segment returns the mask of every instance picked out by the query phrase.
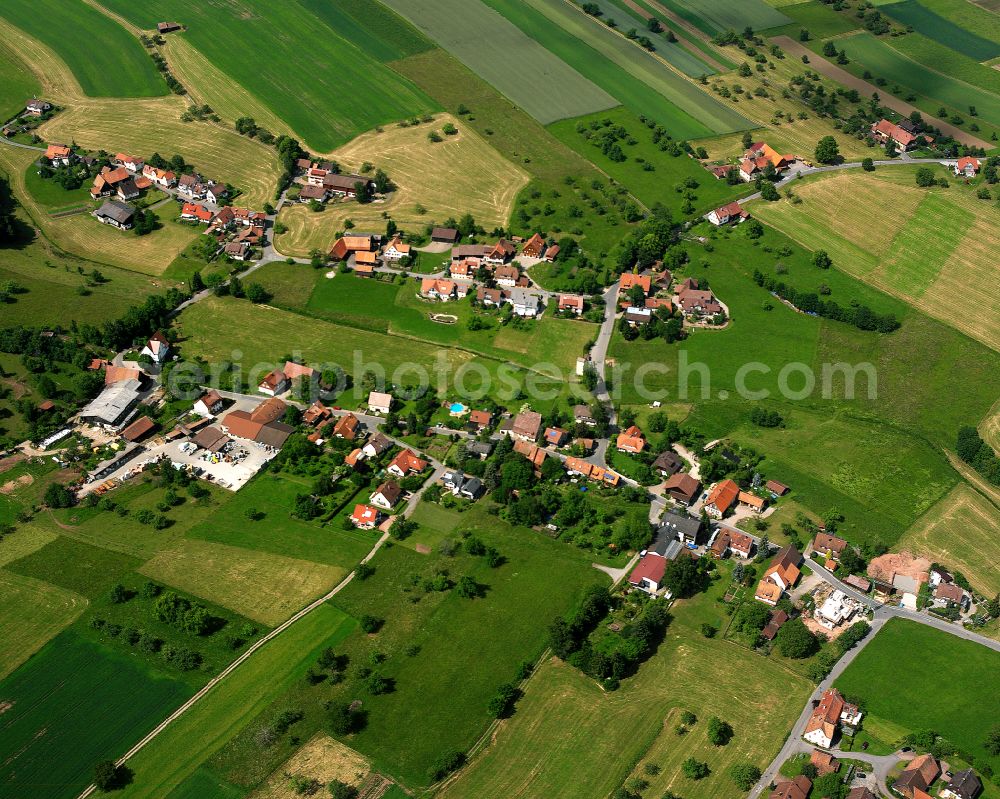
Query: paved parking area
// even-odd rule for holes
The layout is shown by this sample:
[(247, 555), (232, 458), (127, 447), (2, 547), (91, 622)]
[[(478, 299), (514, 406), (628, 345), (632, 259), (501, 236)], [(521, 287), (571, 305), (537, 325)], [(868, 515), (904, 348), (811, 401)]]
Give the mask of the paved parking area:
[(278, 450), (255, 442), (231, 438), (225, 452), (210, 453), (206, 450), (198, 448), (190, 442), (172, 442), (161, 447), (156, 455), (164, 455), (170, 459), (172, 463), (189, 465), (200, 472), (199, 477), (236, 492), (244, 485), (270, 460), (277, 454)]

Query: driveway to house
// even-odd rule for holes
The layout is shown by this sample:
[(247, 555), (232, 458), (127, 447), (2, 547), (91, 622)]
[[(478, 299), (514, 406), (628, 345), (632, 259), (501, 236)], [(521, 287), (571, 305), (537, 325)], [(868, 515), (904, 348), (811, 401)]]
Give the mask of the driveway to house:
[[(890, 94), (881, 94), (876, 86), (852, 74), (815, 53), (800, 43), (787, 36), (776, 36), (769, 40), (787, 53), (799, 58), (805, 54), (809, 60), (808, 66), (816, 71), (850, 89), (855, 89), (863, 95), (870, 97), (877, 93), (881, 104), (892, 109), (906, 117), (918, 108)], [(925, 120), (939, 129), (945, 134), (965, 144), (988, 150), (992, 148), (991, 144), (939, 118), (920, 112)]]

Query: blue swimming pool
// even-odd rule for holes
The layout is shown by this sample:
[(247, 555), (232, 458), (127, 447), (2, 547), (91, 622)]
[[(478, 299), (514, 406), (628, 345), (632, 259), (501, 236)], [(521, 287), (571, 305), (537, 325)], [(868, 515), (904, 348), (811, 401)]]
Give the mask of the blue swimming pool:
[(468, 410), (464, 404), (456, 402), (450, 406), (450, 412), (453, 414), (461, 414)]

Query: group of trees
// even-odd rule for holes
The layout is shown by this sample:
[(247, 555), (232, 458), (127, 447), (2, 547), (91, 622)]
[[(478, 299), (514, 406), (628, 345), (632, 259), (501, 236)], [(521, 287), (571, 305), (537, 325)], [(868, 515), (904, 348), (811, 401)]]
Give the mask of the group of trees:
[(990, 445), (983, 440), (974, 426), (963, 426), (958, 430), (956, 445), (956, 451), (960, 458), (971, 466), (986, 479), (994, 485), (1000, 485), (1000, 458)]
[(876, 331), (882, 333), (890, 333), (899, 328), (900, 323), (893, 313), (881, 315), (876, 313), (866, 305), (852, 303), (846, 308), (831, 300), (821, 299), (819, 294), (809, 291), (801, 291), (755, 269), (752, 277), (757, 284), (788, 302), (803, 312), (847, 323), (866, 331)]

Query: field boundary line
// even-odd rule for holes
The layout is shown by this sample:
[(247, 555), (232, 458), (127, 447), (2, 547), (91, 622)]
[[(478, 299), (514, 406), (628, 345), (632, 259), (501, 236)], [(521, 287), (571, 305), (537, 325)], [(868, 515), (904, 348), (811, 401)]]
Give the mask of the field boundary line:
[[(354, 580), (356, 569), (345, 576), (341, 582), (328, 592), (303, 608), (257, 641), (212, 679), (188, 700), (158, 725), (116, 761), (117, 766), (123, 765), (157, 737), (173, 723), (207, 695), (217, 685), (260, 649), (298, 621), (331, 599)], [(378, 540), (374, 546), (365, 557), (361, 559), (360, 564), (367, 564), (389, 538), (389, 533), (385, 532)], [(91, 784), (78, 795), (78, 799), (85, 799), (97, 791), (96, 785)]]

